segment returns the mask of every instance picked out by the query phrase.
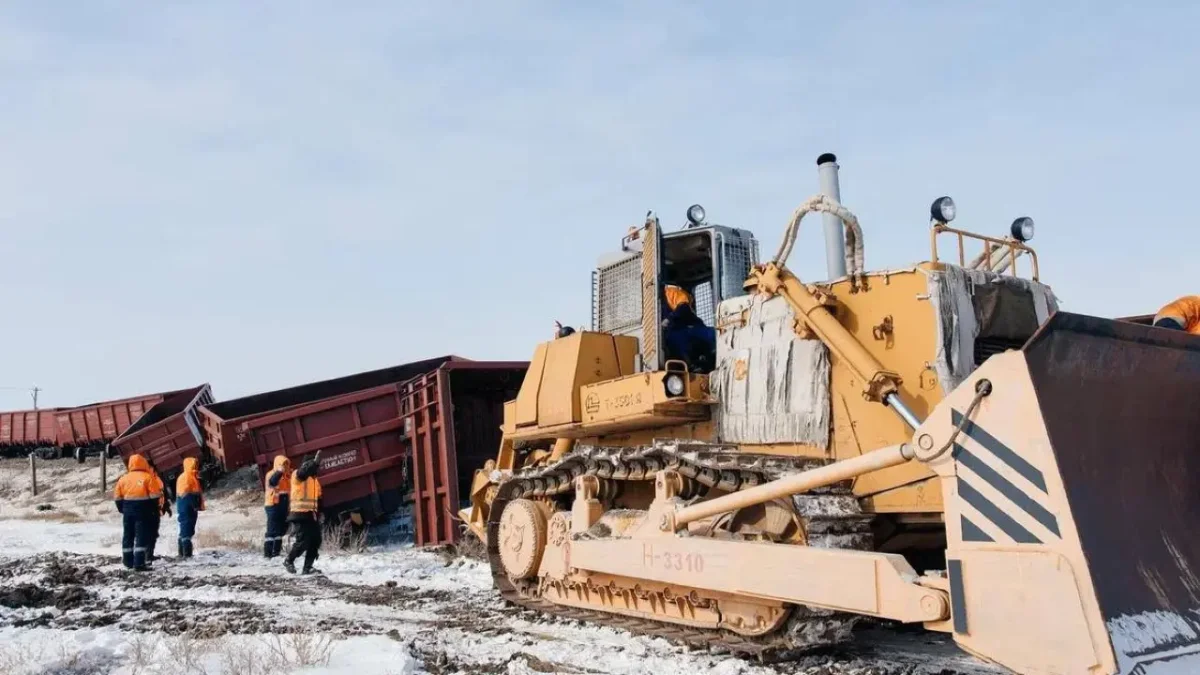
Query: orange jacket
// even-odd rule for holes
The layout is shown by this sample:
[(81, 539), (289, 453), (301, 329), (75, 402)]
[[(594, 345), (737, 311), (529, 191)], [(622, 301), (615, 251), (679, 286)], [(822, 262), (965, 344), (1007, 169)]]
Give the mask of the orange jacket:
[(291, 490), (291, 469), (290, 460), (282, 454), (275, 457), (272, 471), (268, 472), (264, 482), (265, 491), (264, 506), (270, 507), (278, 505), (281, 498), (289, 498)]
[(664, 290), (665, 298), (669, 309), (673, 311), (683, 304), (692, 304), (692, 300), (690, 294), (679, 286), (671, 285), (667, 285)]
[(183, 471), (177, 479), (175, 492), (177, 503), (182, 499), (195, 494), (199, 502), (198, 509), (205, 510), (205, 504), (202, 487), (199, 478), (199, 463), (196, 458), (188, 457), (183, 460)]
[(289, 507), (289, 512), (293, 514), (302, 513), (314, 513), (319, 510), (322, 493), (321, 485), (315, 475), (301, 478), (296, 471), (291, 478), (291, 491)]
[(124, 512), (125, 504), (151, 502), (157, 507), (163, 501), (162, 482), (153, 473), (144, 457), (139, 454), (134, 454), (128, 459), (128, 472), (118, 480), (114, 489), (113, 496), (119, 511)]
[(159, 493), (158, 504), (159, 508), (161, 511), (166, 504), (165, 484), (152, 466), (147, 463), (148, 470), (155, 484), (158, 495)]
[(1191, 295), (1182, 297), (1162, 308), (1155, 317), (1154, 322), (1156, 324), (1165, 319), (1173, 320), (1184, 330), (1194, 335), (1200, 335), (1200, 295)]

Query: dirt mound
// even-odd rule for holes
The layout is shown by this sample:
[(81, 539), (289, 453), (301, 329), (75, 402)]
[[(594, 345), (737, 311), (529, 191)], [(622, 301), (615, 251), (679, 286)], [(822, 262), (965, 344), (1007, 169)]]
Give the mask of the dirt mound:
[(256, 503), (262, 500), (262, 486), (259, 481), (257, 466), (250, 466), (221, 476), (215, 480), (207, 490), (207, 497), (211, 500), (229, 500), (239, 503)]
[(11, 587), (0, 589), (0, 605), (10, 609), (54, 607), (60, 610), (66, 610), (80, 607), (93, 598), (92, 594), (79, 586), (69, 586), (58, 589), (51, 589), (28, 583), (24, 583)]
[(46, 567), (44, 575), (46, 583), (57, 585), (79, 585), (96, 583), (104, 578), (104, 574), (94, 566), (84, 565), (77, 565), (59, 558), (54, 557)]

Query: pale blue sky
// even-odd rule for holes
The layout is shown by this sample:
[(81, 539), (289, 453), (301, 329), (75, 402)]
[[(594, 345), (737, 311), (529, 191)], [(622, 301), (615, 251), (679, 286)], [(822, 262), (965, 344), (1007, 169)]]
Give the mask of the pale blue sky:
[[(1108, 316), (1149, 312), (1180, 294), (1197, 291), (1194, 259), (1200, 244), (1194, 205), (1200, 150), (1200, 6), (1116, 6), (1098, 2), (931, 3), (201, 2), (29, 2), (0, 5), (0, 286), (3, 290), (0, 386), (40, 385), (43, 405), (66, 405), (211, 381), (221, 399), (446, 353), (481, 359), (526, 359), (557, 318), (580, 326), (589, 320), (590, 267), (651, 207), (673, 226), (690, 202), (704, 203), (714, 221), (751, 229), (773, 251), (792, 207), (816, 191), (815, 156), (831, 150), (841, 159), (843, 200), (864, 223), (867, 267), (899, 266), (927, 257), (927, 204), (943, 192), (956, 198), (963, 227), (999, 233), (1019, 214), (1036, 218), (1043, 274), (1069, 310)], [(807, 223), (792, 265), (802, 278), (824, 278), (823, 246), (816, 220)], [(0, 390), (0, 409), (27, 407), (26, 393)]]

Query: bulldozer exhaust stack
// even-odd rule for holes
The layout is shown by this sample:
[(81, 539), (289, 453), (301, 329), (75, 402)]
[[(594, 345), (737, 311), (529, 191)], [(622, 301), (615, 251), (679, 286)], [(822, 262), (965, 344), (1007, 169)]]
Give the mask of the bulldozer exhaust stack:
[[(845, 241), (842, 222), (835, 214), (826, 213), (822, 215), (825, 238), (828, 279), (839, 279), (847, 274), (845, 259)], [(841, 204), (840, 192), (839, 169), (836, 156), (832, 153), (824, 153), (817, 158), (820, 193)]]

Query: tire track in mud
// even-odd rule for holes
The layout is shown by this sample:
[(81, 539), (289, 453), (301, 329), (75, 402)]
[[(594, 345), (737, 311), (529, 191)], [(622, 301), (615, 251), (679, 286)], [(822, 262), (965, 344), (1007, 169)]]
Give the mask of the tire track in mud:
[[(313, 616), (297, 620), (282, 616), (278, 609), (289, 601), (334, 601), (351, 605), (391, 608), (429, 616), (405, 616), (404, 623), (425, 624), (434, 629), (459, 629), (487, 634), (487, 625), (499, 630), (504, 618), (519, 613), (515, 608), (503, 607), (492, 601), (485, 606), (463, 604), (463, 598), (449, 591), (415, 588), (389, 581), (376, 587), (341, 583), (320, 575), (305, 577), (241, 574), (206, 574), (203, 567), (186, 567), (160, 558), (152, 572), (134, 572), (120, 568), (118, 558), (58, 553), (0, 563), (0, 607), (15, 611), (0, 612), (0, 626), (78, 629), (114, 626), (133, 632), (159, 631), (170, 635), (188, 634), (199, 637), (217, 637), (224, 634), (251, 634), (318, 630), (344, 636), (386, 634), (390, 627), (337, 616)], [(262, 595), (280, 599), (277, 607), (261, 601), (219, 600), (189, 597), (191, 591), (210, 590)]]
[[(123, 569), (115, 557), (58, 553), (0, 562), (0, 626), (33, 627), (72, 630), (113, 626), (127, 632), (156, 632), (210, 639), (228, 634), (319, 632), (342, 636), (386, 635), (401, 643), (433, 674), (459, 672), (477, 674), (502, 672), (591, 674), (607, 672), (601, 662), (584, 665), (545, 660), (535, 655), (541, 643), (587, 641), (589, 625), (578, 621), (549, 619), (537, 612), (500, 602), (488, 592), (418, 588), (391, 581), (376, 585), (346, 584), (323, 576), (301, 577), (280, 574), (226, 573), (204, 565), (161, 560), (151, 572), (138, 573)], [(794, 661), (772, 664), (767, 672), (795, 675), (994, 675), (1005, 672), (982, 664), (960, 652), (944, 636), (875, 626), (846, 646), (808, 654)], [(334, 601), (352, 607), (394, 609), (405, 614), (393, 621), (372, 621), (332, 615), (315, 608), (305, 616), (310, 601)], [(733, 658), (673, 646), (647, 651), (656, 658), (686, 658), (690, 664), (709, 663), (709, 668)], [(469, 645), (493, 637), (505, 637), (512, 650), (502, 657), (474, 655)], [(291, 618), (282, 609), (293, 603), (303, 611)], [(206, 590), (226, 599), (203, 599)], [(248, 600), (227, 599), (243, 592)], [(574, 637), (570, 629), (583, 629)], [(613, 645), (614, 652), (627, 648)]]

